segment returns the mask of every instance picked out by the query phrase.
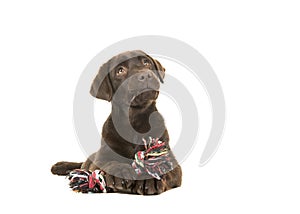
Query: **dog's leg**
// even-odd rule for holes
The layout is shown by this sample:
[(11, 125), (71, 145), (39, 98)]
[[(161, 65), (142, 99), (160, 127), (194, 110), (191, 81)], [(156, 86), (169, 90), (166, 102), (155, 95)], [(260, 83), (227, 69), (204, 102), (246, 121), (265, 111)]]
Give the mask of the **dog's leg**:
[(70, 171), (74, 170), (75, 169), (80, 169), (83, 163), (82, 162), (80, 163), (72, 162), (60, 161), (62, 162), (58, 162), (51, 167), (51, 172), (56, 175), (68, 175)]
[(60, 175), (68, 175), (69, 173), (70, 172), (75, 169), (80, 169), (89, 170), (93, 171), (95, 169), (91, 169), (91, 165), (93, 165), (93, 163), (95, 156), (96, 153), (92, 153), (94, 154), (90, 155), (88, 159), (84, 162), (77, 163), (75, 162), (68, 162), (64, 161), (60, 162), (57, 163), (52, 166), (51, 171), (53, 174)]

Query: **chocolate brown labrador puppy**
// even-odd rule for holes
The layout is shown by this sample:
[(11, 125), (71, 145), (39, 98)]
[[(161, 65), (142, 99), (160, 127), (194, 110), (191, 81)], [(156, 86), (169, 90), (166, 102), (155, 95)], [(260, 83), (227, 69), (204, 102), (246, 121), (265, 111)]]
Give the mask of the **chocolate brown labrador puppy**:
[[(103, 126), (102, 133), (101, 146), (99, 150), (93, 154), (84, 163), (63, 162), (59, 162), (52, 166), (51, 170), (53, 174), (62, 175), (66, 175), (71, 171), (75, 169), (83, 169), (92, 171), (98, 169), (103, 170), (107, 186), (111, 192), (117, 192), (147, 195), (158, 194), (181, 185), (182, 170), (169, 147), (169, 136), (163, 118), (158, 112), (156, 105), (156, 100), (159, 94), (160, 82), (162, 82), (165, 75), (165, 70), (159, 62), (140, 50), (135, 50), (122, 53), (112, 58), (100, 67), (99, 71), (93, 82), (89, 93), (94, 97), (112, 102), (112, 112), (106, 121)], [(161, 175), (161, 179), (157, 179), (150, 176), (146, 173), (137, 175), (131, 164), (137, 151), (145, 150), (142, 139), (147, 139), (149, 136), (157, 138), (167, 144), (173, 169)]]

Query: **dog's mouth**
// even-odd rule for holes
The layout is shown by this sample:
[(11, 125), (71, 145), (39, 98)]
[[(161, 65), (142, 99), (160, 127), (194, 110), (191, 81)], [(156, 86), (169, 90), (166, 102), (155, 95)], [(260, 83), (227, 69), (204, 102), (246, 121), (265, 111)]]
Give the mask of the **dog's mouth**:
[(158, 91), (152, 88), (144, 88), (146, 89), (142, 89), (138, 91), (138, 93), (139, 95), (147, 92), (154, 92)]
[(139, 90), (133, 97), (131, 100), (131, 106), (142, 106), (146, 103), (150, 101), (156, 100), (158, 96), (159, 91), (150, 88), (146, 88), (146, 89)]

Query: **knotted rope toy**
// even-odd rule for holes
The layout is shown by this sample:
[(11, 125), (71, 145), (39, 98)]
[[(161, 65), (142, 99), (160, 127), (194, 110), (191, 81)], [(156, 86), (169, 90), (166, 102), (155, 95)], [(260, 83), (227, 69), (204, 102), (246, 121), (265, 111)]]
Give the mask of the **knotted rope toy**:
[[(137, 174), (140, 175), (143, 173), (146, 173), (156, 179), (160, 180), (162, 175), (173, 169), (173, 165), (170, 158), (169, 153), (169, 149), (165, 142), (161, 141), (157, 138), (153, 138), (149, 137), (148, 143), (145, 139), (142, 139), (144, 144), (145, 150), (143, 151), (138, 151), (135, 155), (132, 166)], [(103, 193), (107, 192), (106, 184), (104, 178), (105, 172), (100, 170), (96, 170), (92, 172), (80, 169), (72, 170), (67, 177), (70, 181), (69, 185), (72, 190), (76, 192), (89, 193)]]
[(143, 139), (145, 150), (143, 151), (139, 151), (135, 154), (135, 158), (132, 164), (132, 166), (135, 170), (135, 172), (139, 175), (145, 172), (149, 174), (151, 176), (159, 180), (161, 179), (160, 175), (166, 174), (169, 171), (173, 169), (173, 166), (169, 156), (169, 150), (165, 142), (159, 141), (158, 137), (157, 139), (149, 137), (149, 141), (148, 142), (144, 139)]
[(72, 190), (76, 192), (89, 193), (91, 192), (96, 193), (107, 193), (105, 180), (103, 176), (104, 172), (100, 170), (96, 170), (92, 172), (79, 169), (78, 169), (71, 171), (68, 176), (67, 176), (70, 181), (69, 185)]

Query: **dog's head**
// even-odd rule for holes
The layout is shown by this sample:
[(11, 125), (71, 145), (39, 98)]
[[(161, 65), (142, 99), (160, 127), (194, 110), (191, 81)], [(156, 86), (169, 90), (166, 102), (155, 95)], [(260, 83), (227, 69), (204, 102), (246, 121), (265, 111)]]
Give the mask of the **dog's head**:
[(93, 82), (90, 91), (91, 95), (97, 98), (109, 101), (114, 101), (119, 104), (126, 104), (134, 107), (143, 106), (156, 100), (160, 86), (160, 82), (162, 82), (165, 75), (165, 70), (158, 61), (154, 59), (142, 51), (136, 50), (122, 53), (112, 58), (101, 66), (98, 73)]

